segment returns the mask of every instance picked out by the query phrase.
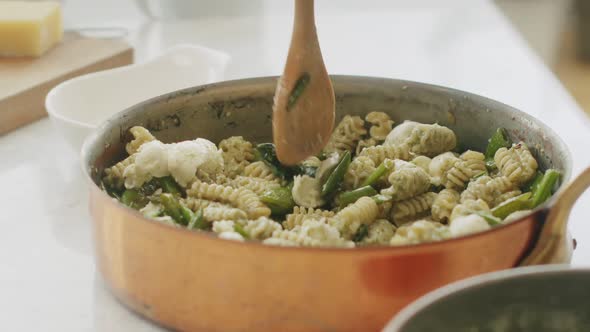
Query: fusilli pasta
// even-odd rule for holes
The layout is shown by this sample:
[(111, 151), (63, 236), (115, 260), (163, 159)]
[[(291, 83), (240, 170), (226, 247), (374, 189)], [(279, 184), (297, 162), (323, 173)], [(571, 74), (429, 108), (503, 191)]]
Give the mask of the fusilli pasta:
[(213, 222), (212, 227), (212, 231), (217, 234), (219, 238), (230, 240), (239, 241), (245, 241), (242, 235), (235, 231), (234, 227), (235, 223), (234, 221), (226, 220), (221, 220)]
[(505, 201), (517, 196), (521, 195), (522, 193), (519, 189), (515, 189), (500, 194), (494, 197), (493, 203), (492, 206), (494, 207)]
[(152, 141), (156, 139), (148, 130), (143, 127), (139, 126), (135, 126), (128, 130), (133, 135), (134, 139), (128, 143), (127, 142), (126, 148), (127, 154), (131, 155), (135, 154), (143, 144)]
[(348, 169), (344, 178), (344, 184), (346, 189), (353, 189), (359, 187), (371, 174), (376, 168), (375, 164), (371, 158), (364, 156), (357, 156), (351, 163)]
[(466, 183), (475, 176), (487, 173), (485, 162), (485, 157), (482, 153), (469, 150), (461, 155), (459, 160), (442, 176), (442, 184), (447, 188), (460, 190), (464, 188)]
[(307, 158), (302, 162), (302, 165), (309, 167), (313, 167), (318, 168), (321, 166), (322, 162), (318, 157), (314, 156), (311, 156)]
[(372, 147), (377, 145), (377, 141), (374, 140), (376, 139), (370, 138), (366, 138), (368, 139), (363, 139), (359, 141), (356, 147), (355, 151), (355, 155), (359, 155), (365, 148)]
[(382, 112), (371, 112), (366, 115), (365, 120), (372, 125), (369, 131), (370, 137), (376, 141), (384, 141), (389, 133), (391, 132), (394, 123), (391, 119), (386, 113)]
[(364, 126), (364, 121), (359, 117), (346, 115), (340, 122), (335, 129), (324, 150), (329, 153), (334, 152), (342, 153), (345, 151), (354, 151), (357, 143), (367, 132)]
[(381, 219), (386, 219), (390, 218), (392, 208), (394, 203), (390, 200), (379, 204), (378, 203), (379, 211), (378, 218)]
[(248, 217), (253, 219), (264, 216), (270, 216), (270, 209), (263, 204), (255, 193), (247, 189), (243, 188), (235, 189), (229, 186), (225, 186), (216, 184), (210, 184), (198, 181), (196, 181), (188, 191), (187, 189), (187, 195), (190, 197), (202, 198), (226, 203), (243, 210), (247, 213)]
[(274, 231), (271, 237), (262, 242), (269, 245), (292, 246), (298, 245), (303, 246), (321, 247), (325, 246), (348, 247), (355, 247), (354, 242), (343, 239), (340, 235), (339, 231), (334, 227), (326, 223), (325, 220), (315, 220), (313, 219), (304, 221), (302, 225), (298, 226), (291, 230), (280, 230)]
[(391, 145), (377, 145), (379, 146), (369, 147), (362, 150), (358, 157), (365, 156), (373, 160), (376, 166), (380, 165), (385, 159), (391, 159), (410, 160), (411, 156), (406, 146), (400, 145), (401, 146)]
[(340, 232), (345, 239), (351, 239), (358, 229), (362, 224), (369, 225), (375, 221), (379, 212), (379, 208), (374, 200), (368, 197), (362, 197), (354, 203), (347, 206), (335, 215), (331, 222)]
[(465, 201), (460, 204), (455, 206), (452, 211), (451, 215), (449, 219), (451, 223), (456, 219), (460, 217), (465, 216), (481, 211), (485, 212), (490, 210), (489, 206), (484, 200), (479, 199), (477, 200), (469, 200)]
[(399, 227), (396, 231), (395, 235), (391, 238), (390, 245), (394, 246), (415, 244), (429, 242), (440, 241), (450, 237), (449, 231), (448, 227), (440, 223), (423, 220), (418, 220)]
[(531, 180), (534, 176), (538, 167), (538, 164), (525, 143), (521, 142), (513, 145), (510, 149), (502, 148), (495, 153), (494, 160), (501, 173), (514, 183), (518, 185), (522, 185)]
[[(199, 211), (197, 210), (203, 209), (209, 206), (218, 206), (223, 204), (221, 203), (210, 200), (192, 197), (188, 197), (182, 200), (185, 206), (194, 211)], [(232, 207), (228, 205), (224, 206), (230, 207)]]
[(254, 161), (254, 149), (252, 143), (246, 140), (241, 136), (233, 136), (223, 140), (218, 144), (223, 153), (229, 153), (234, 160), (238, 161)]
[(258, 195), (262, 195), (267, 191), (281, 187), (281, 186), (278, 180), (269, 180), (262, 178), (256, 178), (238, 175), (228, 184), (236, 189), (242, 187), (252, 191)]
[(430, 173), (432, 183), (436, 185), (442, 185), (446, 180), (446, 175), (452, 167), (461, 160), (451, 152), (447, 152), (437, 156), (433, 158), (429, 165), (429, 175)]
[(424, 170), (413, 164), (399, 160), (396, 160), (394, 171), (389, 175), (388, 180), (391, 185), (391, 187), (382, 190), (380, 194), (391, 196), (396, 201), (404, 200), (421, 194), (429, 190), (430, 186), (430, 178)]
[(202, 210), (204, 219), (209, 222), (212, 222), (218, 220), (244, 220), (248, 217), (245, 211), (235, 208), (230, 205), (217, 202), (205, 199), (190, 197), (182, 200), (185, 206), (194, 211)]
[(271, 237), (273, 232), (282, 230), (281, 225), (271, 219), (265, 217), (261, 217), (255, 220), (248, 220), (244, 228), (244, 229), (252, 239), (256, 239), (261, 240)]
[(313, 219), (330, 218), (336, 214), (332, 211), (318, 209), (308, 208), (296, 206), (291, 214), (287, 215), (285, 220), (282, 225), (285, 229), (290, 230), (298, 226), (302, 225), (305, 220)]
[[(453, 152), (458, 142), (452, 130), (437, 124), (425, 124), (407, 121), (392, 129), (393, 122), (386, 112), (372, 112), (363, 117), (346, 115), (335, 129), (324, 151), (295, 165), (283, 165), (275, 158), (276, 150), (273, 144), (265, 143), (255, 146), (240, 136), (229, 137), (216, 144), (204, 138), (164, 144), (144, 128), (137, 126), (129, 130), (133, 139), (124, 146), (129, 156), (104, 170), (101, 186), (108, 194), (153, 220), (194, 231), (212, 231), (220, 238), (238, 241), (255, 240), (271, 245), (291, 246), (346, 247), (377, 245), (400, 245), (443, 240), (489, 229), (490, 209), (520, 194), (526, 184), (537, 174), (538, 163), (523, 142), (499, 149), (494, 156), (495, 167), (490, 167), (483, 153), (467, 149), (461, 154)], [(505, 218), (504, 223), (517, 218), (528, 211), (518, 211)], [(351, 153), (351, 160), (343, 158), (346, 151)], [(503, 210), (503, 216), (513, 211)]]
[(385, 140), (385, 145), (408, 146), (410, 152), (420, 155), (425, 155), (429, 157), (433, 157), (440, 154), (454, 149), (456, 145), (456, 137), (453, 131), (446, 127), (435, 124), (424, 124), (411, 121), (407, 121), (394, 128)]
[(234, 136), (223, 140), (219, 144), (219, 148), (221, 149), (224, 162), (224, 172), (228, 177), (232, 178), (239, 174), (243, 173), (245, 168), (250, 162), (254, 160), (254, 150), (252, 144), (241, 137), (243, 136)]
[(437, 194), (432, 192), (428, 192), (418, 196), (402, 201), (398, 202), (394, 204), (392, 209), (391, 216), (395, 224), (399, 226), (404, 223), (423, 216), (428, 214), (435, 199)]
[(375, 222), (368, 226), (368, 233), (366, 237), (362, 239), (361, 243), (367, 245), (388, 245), (391, 239), (395, 235), (396, 227), (386, 219), (379, 219), (375, 221)]
[(131, 155), (109, 168), (106, 168), (104, 171), (105, 174), (104, 181), (108, 186), (119, 189), (123, 189), (125, 180), (123, 175), (126, 168), (131, 165), (135, 163), (135, 155)]
[(445, 189), (438, 193), (436, 198), (433, 202), (431, 210), (432, 216), (435, 221), (441, 222), (445, 222), (449, 219), (453, 209), (459, 203), (460, 199), (460, 194), (456, 191), (452, 189)]
[(278, 178), (273, 174), (271, 169), (262, 161), (257, 161), (247, 165), (244, 169), (243, 175), (249, 177), (261, 178), (267, 180), (278, 180)]
[[(461, 202), (472, 200), (482, 199), (493, 208), (496, 205), (498, 197), (509, 192), (518, 190), (514, 184), (506, 177), (502, 176), (494, 178), (487, 176), (482, 176), (469, 183), (466, 190), (461, 193)], [(513, 197), (521, 193), (519, 192), (516, 194), (512, 193), (509, 197)]]
[(427, 173), (429, 174), (429, 170), (432, 159), (428, 157), (424, 156), (417, 156), (411, 160), (411, 163), (421, 168)]
[(211, 222), (218, 220), (240, 220), (247, 219), (247, 214), (243, 210), (231, 207), (223, 204), (213, 205), (208, 206), (203, 209), (203, 217), (206, 221)]

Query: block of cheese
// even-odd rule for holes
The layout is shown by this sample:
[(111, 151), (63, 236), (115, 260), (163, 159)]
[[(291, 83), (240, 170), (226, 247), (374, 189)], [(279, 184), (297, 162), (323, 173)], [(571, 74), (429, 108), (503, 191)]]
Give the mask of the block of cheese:
[[(41, 57), (0, 57), (0, 140), (2, 140), (2, 134), (46, 116), (44, 105), (45, 98), (49, 91), (58, 84), (64, 81), (84, 74), (131, 64), (133, 60), (133, 49), (125, 40), (113, 38), (96, 38), (66, 31), (61, 42), (49, 52)], [(2, 169), (1, 165), (4, 157), (0, 155), (0, 174)]]
[(63, 31), (60, 4), (58, 2), (48, 1), (35, 2), (27, 1), (0, 1), (0, 56), (32, 56), (37, 57), (43, 54), (62, 39), (63, 35)]

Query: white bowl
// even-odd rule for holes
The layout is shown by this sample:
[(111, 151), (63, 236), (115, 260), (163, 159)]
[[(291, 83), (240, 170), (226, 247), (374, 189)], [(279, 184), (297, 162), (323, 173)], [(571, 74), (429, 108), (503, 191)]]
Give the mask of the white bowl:
[(161, 55), (141, 64), (136, 64), (98, 72), (77, 77), (64, 82), (55, 87), (48, 93), (45, 103), (46, 109), (56, 128), (76, 151), (79, 151), (86, 136), (103, 121), (120, 111), (150, 98), (184, 88), (218, 81), (222, 79), (230, 59), (229, 55), (221, 52), (198, 46), (184, 45), (178, 45), (168, 50)]

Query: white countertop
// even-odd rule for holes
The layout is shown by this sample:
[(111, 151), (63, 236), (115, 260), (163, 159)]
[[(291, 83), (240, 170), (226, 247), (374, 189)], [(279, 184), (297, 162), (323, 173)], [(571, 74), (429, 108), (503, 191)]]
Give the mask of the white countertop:
[[(557, 131), (570, 147), (574, 155), (576, 174), (590, 163), (587, 145), (590, 140), (588, 121), (570, 96), (492, 4), (485, 0), (431, 1), (376, 1), (347, 1), (340, 9), (330, 8), (336, 2), (318, 1), (318, 29), (328, 70), (334, 74), (370, 75), (401, 78), (449, 86), (483, 95), (514, 106), (539, 118)], [(9, 331), (155, 331), (159, 329), (126, 310), (108, 294), (96, 273), (93, 261), (86, 191), (82, 180), (77, 157), (61, 139), (48, 120), (45, 119), (0, 138), (0, 200), (2, 204), (0, 246), (0, 327)], [(232, 57), (227, 79), (280, 74), (288, 44), (291, 25), (290, 8), (279, 8), (291, 2), (261, 1), (265, 9), (263, 14), (244, 17), (209, 18), (190, 21), (162, 22), (141, 22), (131, 7), (106, 18), (97, 17), (109, 11), (102, 8), (93, 15), (83, 8), (73, 8), (74, 3), (66, 2), (66, 23), (71, 26), (88, 26), (93, 21), (132, 28), (129, 40), (135, 45), (138, 61), (147, 58), (176, 43), (191, 42), (228, 52)], [(585, 195), (572, 212), (570, 227), (579, 244), (574, 256), (574, 266), (590, 266), (589, 195)]]

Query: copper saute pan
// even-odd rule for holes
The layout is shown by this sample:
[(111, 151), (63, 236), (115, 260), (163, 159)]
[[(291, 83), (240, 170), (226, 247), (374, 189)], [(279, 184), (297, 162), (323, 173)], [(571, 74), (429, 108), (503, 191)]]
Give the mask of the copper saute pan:
[[(221, 331), (358, 331), (379, 330), (402, 307), (426, 292), (456, 280), (483, 273), (517, 266), (535, 245), (538, 234), (555, 199), (523, 219), (484, 233), (442, 242), (402, 247), (344, 249), (286, 248), (265, 246), (258, 243), (237, 243), (147, 220), (137, 212), (118, 203), (101, 191), (96, 184), (103, 169), (123, 157), (125, 144), (129, 139), (127, 129), (135, 125), (144, 125), (163, 141), (168, 142), (204, 137), (216, 142), (231, 135), (239, 135), (256, 142), (271, 141), (271, 105), (277, 77), (267, 77), (225, 82), (191, 88), (157, 97), (121, 112), (102, 125), (86, 142), (83, 149), (83, 161), (90, 185), (90, 206), (93, 223), (97, 266), (109, 287), (119, 300), (142, 315), (167, 327), (184, 330)], [(496, 128), (505, 127), (513, 140), (523, 140), (533, 149), (543, 169), (550, 167), (563, 170), (565, 182), (570, 178), (572, 160), (566, 146), (552, 130), (534, 118), (501, 103), (468, 93), (431, 85), (390, 79), (344, 76), (332, 76), (336, 97), (337, 119), (346, 114), (361, 115), (377, 110), (387, 112), (398, 122), (407, 119), (429, 123), (438, 122), (454, 130), (462, 147), (483, 149)], [(564, 228), (572, 204), (590, 181), (587, 174), (561, 203), (562, 221), (551, 224)], [(559, 262), (570, 262), (571, 242), (560, 236), (561, 250), (550, 259)]]

